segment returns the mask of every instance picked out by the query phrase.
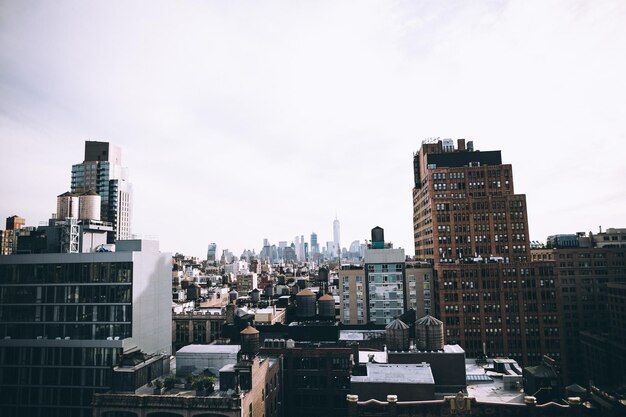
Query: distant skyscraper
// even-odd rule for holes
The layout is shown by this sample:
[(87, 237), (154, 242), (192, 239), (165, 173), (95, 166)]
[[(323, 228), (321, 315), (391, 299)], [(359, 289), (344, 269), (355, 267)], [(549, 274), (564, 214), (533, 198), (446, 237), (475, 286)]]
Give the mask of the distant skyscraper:
[(260, 258), (263, 260), (267, 260), (272, 261), (271, 256), (272, 256), (271, 251), (271, 247), (268, 239), (266, 238), (264, 239), (263, 240), (263, 246), (260, 253)]
[(311, 259), (316, 260), (320, 252), (320, 248), (318, 244), (317, 243), (317, 235), (315, 232), (311, 233), (311, 247), (310, 245), (311, 253)]
[(232, 252), (227, 249), (225, 249), (222, 251), (221, 262), (223, 264), (229, 264), (233, 262), (234, 260), (234, 256)]
[(296, 259), (299, 260), (299, 237), (295, 235), (293, 244), (294, 250), (294, 252), (296, 256)]
[(83, 162), (72, 166), (71, 193), (83, 193), (90, 190), (97, 192), (101, 198), (101, 220), (111, 222), (114, 230), (108, 236), (108, 242), (113, 243), (117, 240), (130, 239), (131, 233), (132, 186), (128, 180), (127, 169), (121, 165), (121, 149), (107, 142), (85, 141), (85, 154)]
[(294, 239), (294, 247), (297, 259), (297, 261), (301, 262), (305, 261), (304, 239), (304, 236), (300, 235), (302, 236), (296, 236)]
[(287, 247), (287, 242), (285, 241), (279, 241), (279, 243), (277, 251), (278, 259), (283, 260), (285, 260), (285, 250)]
[(340, 250), (341, 249), (340, 240), (340, 223), (338, 219), (336, 218), (333, 222), (333, 241), (335, 245), (336, 250)]
[(331, 241), (327, 241), (326, 246), (326, 256), (328, 256), (330, 258), (335, 258), (337, 255), (337, 248), (335, 242)]
[(207, 261), (210, 262), (214, 262), (216, 261), (216, 257), (217, 247), (216, 243), (211, 243), (208, 245), (207, 256)]

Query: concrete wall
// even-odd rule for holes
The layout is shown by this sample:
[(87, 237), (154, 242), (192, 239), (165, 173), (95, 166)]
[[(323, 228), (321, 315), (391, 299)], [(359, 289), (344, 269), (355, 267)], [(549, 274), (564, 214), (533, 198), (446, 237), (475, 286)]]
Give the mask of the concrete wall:
[(133, 307), (132, 340), (143, 352), (152, 353), (171, 354), (171, 328), (172, 324), (171, 301), (171, 254), (158, 252), (158, 242), (146, 241), (123, 241), (117, 243), (117, 250), (124, 249), (127, 243), (136, 249), (139, 243), (142, 252), (132, 252), (133, 266)]

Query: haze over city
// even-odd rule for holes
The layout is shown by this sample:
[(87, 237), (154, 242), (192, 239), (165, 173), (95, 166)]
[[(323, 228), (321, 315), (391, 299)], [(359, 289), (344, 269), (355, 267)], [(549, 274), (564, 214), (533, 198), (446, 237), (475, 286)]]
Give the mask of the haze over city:
[(70, 189), (70, 165), (82, 162), (85, 140), (107, 141), (119, 146), (134, 189), (133, 232), (158, 237), (163, 250), (204, 257), (209, 241), (238, 255), (245, 249), (259, 250), (265, 237), (272, 243), (317, 232), (321, 244), (332, 239), (332, 220), (341, 220), (341, 246), (368, 238), (371, 227), (384, 226), (386, 239), (413, 254), (412, 199), (412, 157), (426, 137), (473, 139), (476, 150), (502, 150), (502, 160), (514, 166), (515, 192), (527, 195), (530, 239), (543, 241), (549, 235), (624, 226), (626, 130), (625, 126), (626, 66), (626, 4), (616, 1), (482, 2), (283, 2), (269, 3), (205, 2), (95, 3), (2, 1), (0, 7), (3, 22), (0, 28), (0, 219), (17, 213), (35, 227), (55, 211), (56, 196)]

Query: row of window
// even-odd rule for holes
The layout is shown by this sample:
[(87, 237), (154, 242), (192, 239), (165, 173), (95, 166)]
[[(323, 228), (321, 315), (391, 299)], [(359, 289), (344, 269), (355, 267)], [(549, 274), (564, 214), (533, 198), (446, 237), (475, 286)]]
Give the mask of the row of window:
[(0, 350), (0, 362), (4, 365), (11, 365), (21, 367), (27, 367), (32, 366), (37, 368), (42, 366), (53, 367), (58, 366), (62, 367), (73, 366), (102, 366), (107, 367), (117, 363), (119, 357), (117, 349), (109, 348), (55, 347), (2, 347)]
[(83, 303), (87, 304), (100, 303), (130, 303), (132, 299), (131, 283), (124, 283), (115, 285), (98, 284), (82, 285), (52, 285), (30, 286), (0, 286), (0, 304), (68, 304)]
[(130, 323), (118, 324), (104, 324), (100, 323), (96, 324), (80, 323), (63, 324), (49, 323), (44, 324), (28, 323), (10, 323), (6, 324), (0, 324), (0, 338), (27, 339), (59, 339), (63, 338), (68, 339), (91, 340), (120, 339), (124, 339), (132, 336), (132, 326)]
[(80, 323), (89, 322), (130, 322), (132, 318), (132, 307), (129, 305), (84, 305), (76, 306), (72, 305), (40, 306), (4, 306), (0, 305), (0, 322), (48, 322), (52, 323), (67, 322), (76, 322)]
[(103, 282), (128, 283), (132, 282), (132, 262), (103, 262), (101, 263), (74, 263), (52, 264), (31, 264), (9, 265), (0, 265), (0, 281), (4, 284), (31, 284), (78, 283), (96, 283)]

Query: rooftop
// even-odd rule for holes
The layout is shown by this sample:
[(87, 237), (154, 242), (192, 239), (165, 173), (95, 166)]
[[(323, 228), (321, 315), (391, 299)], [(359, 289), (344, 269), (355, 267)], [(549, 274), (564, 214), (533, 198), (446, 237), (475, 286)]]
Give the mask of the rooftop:
[(490, 372), (491, 376), (487, 376), (487, 372), (486, 368), (493, 366), (491, 362), (485, 365), (477, 365), (474, 359), (466, 359), (466, 366), (467, 392), (470, 397), (475, 397), (477, 401), (484, 403), (524, 404), (524, 396), (528, 395), (521, 389), (506, 389), (504, 383), (504, 375), (497, 375)]
[(430, 366), (427, 364), (384, 364), (366, 363), (367, 372), (367, 376), (351, 376), (351, 382), (385, 383), (408, 384), (435, 384)]
[(340, 330), (339, 335), (339, 340), (348, 341), (359, 341), (375, 339), (385, 337), (385, 330)]
[(223, 353), (232, 353), (237, 354), (240, 349), (240, 345), (204, 345), (194, 344), (185, 346), (176, 352), (176, 354), (192, 354)]

